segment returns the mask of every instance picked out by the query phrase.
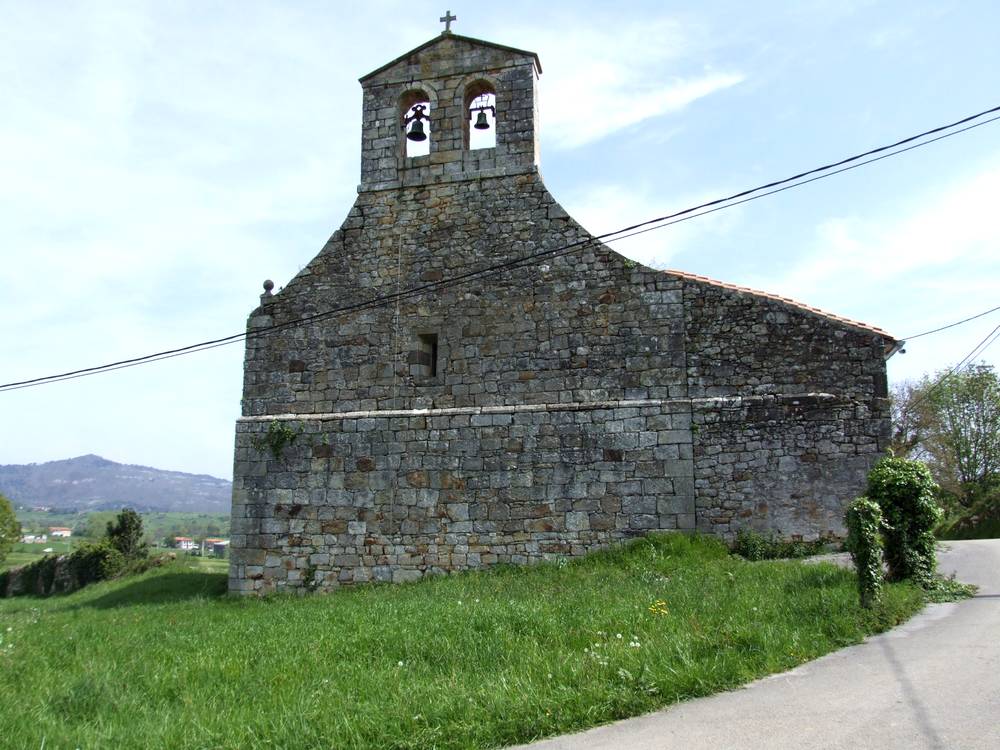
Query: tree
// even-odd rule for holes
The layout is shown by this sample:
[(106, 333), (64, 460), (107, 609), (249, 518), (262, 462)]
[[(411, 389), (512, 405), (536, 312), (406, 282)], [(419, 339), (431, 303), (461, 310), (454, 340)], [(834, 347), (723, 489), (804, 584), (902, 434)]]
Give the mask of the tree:
[(21, 527), (17, 520), (12, 506), (10, 502), (4, 495), (0, 494), (0, 562), (3, 562), (12, 548), (15, 542), (19, 540), (21, 532)]
[(83, 527), (83, 532), (77, 536), (82, 536), (96, 543), (107, 537), (107, 528), (113, 518), (113, 514), (109, 512), (99, 511), (87, 513), (82, 521)]
[(128, 561), (147, 556), (148, 551), (144, 536), (142, 521), (138, 513), (127, 507), (119, 513), (115, 522), (108, 521), (107, 526), (107, 537), (111, 545), (117, 549)]
[(905, 383), (895, 388), (893, 394), (893, 452), (897, 455), (926, 461), (939, 485), (962, 505), (968, 507), (986, 494), (1000, 487), (1000, 378), (990, 365), (980, 364), (948, 376), (939, 375), (932, 379), (926, 376), (917, 383)]

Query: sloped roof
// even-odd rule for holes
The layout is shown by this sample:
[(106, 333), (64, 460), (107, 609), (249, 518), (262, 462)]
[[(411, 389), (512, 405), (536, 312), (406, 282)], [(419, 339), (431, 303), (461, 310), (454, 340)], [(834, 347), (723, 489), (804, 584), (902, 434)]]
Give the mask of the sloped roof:
[(899, 341), (883, 329), (837, 315), (805, 304), (792, 299), (742, 286), (716, 280), (711, 278), (677, 270), (667, 269), (665, 273), (685, 279), (780, 302), (801, 310), (856, 329), (877, 335), (886, 340), (887, 344), (886, 350), (892, 349), (891, 344), (895, 344)]
[(541, 75), (542, 69), (537, 53), (525, 50), (448, 32), (442, 32), (441, 34), (399, 56), (391, 61), (363, 76), (358, 80), (362, 83), (414, 55), (446, 39), (462, 41), (477, 46), (481, 46), (532, 57), (537, 71)]

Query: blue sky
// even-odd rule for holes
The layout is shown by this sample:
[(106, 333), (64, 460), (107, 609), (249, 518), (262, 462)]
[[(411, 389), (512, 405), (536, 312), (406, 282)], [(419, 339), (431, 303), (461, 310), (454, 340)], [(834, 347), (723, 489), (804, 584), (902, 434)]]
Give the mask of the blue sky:
[[(420, 2), (0, 2), (0, 242), (6, 311), (0, 320), (0, 381), (7, 382), (106, 362), (241, 331), (266, 277), (282, 285), (311, 259), (344, 218), (355, 196), (359, 170), (361, 75), (438, 34), (445, 5)], [(999, 104), (1000, 8), (995, 2), (834, 2), (464, 3), (451, 2), (455, 32), (536, 51), (541, 59), (541, 169), (550, 192), (589, 230), (602, 233), (853, 154)], [(861, 169), (617, 244), (615, 249), (655, 267), (680, 269), (789, 296), (904, 337), (1000, 305), (1000, 122)], [(40, 462), (93, 452), (118, 461), (231, 477), (232, 429), (240, 408), (242, 348), (239, 344), (143, 367), (1, 394), (0, 463)], [(945, 333), (916, 340), (890, 362), (890, 380), (910, 379), (955, 363), (1000, 322), (996, 314)], [(996, 364), (999, 346), (983, 358)]]

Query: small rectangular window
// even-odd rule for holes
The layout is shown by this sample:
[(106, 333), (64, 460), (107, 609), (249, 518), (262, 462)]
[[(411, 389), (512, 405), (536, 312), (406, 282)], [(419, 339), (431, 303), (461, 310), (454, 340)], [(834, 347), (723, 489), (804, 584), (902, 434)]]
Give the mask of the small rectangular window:
[(438, 335), (434, 333), (422, 333), (417, 335), (414, 349), (410, 353), (409, 362), (411, 375), (420, 378), (435, 378), (438, 374)]

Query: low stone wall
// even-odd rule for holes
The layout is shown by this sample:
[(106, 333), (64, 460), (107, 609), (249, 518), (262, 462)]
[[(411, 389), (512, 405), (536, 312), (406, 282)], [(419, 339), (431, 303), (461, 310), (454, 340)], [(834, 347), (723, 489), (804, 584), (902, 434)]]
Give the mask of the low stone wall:
[(277, 459), (263, 443), (271, 418), (245, 418), (238, 423), (231, 552), (231, 592), (263, 592), (297, 587), (331, 589), (340, 585), (373, 580), (407, 581), (432, 573), (579, 554), (656, 529), (693, 529), (695, 525), (693, 468), (690, 435), (690, 405), (685, 401), (623, 402), (319, 415), (283, 423), (300, 432)]
[(0, 574), (0, 598), (27, 595), (45, 596), (61, 593), (70, 593), (81, 587), (68, 555), (52, 556), (31, 563), (9, 569)]

